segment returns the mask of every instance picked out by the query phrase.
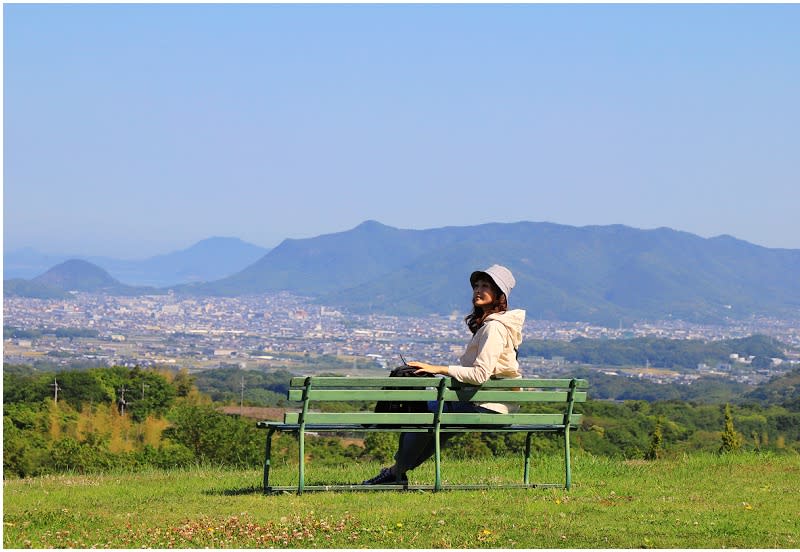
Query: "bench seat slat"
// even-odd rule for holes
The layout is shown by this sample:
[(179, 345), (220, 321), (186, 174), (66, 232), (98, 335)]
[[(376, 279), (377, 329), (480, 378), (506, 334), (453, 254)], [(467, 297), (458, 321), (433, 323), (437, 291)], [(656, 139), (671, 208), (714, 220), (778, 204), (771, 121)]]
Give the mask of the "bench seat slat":
[[(433, 389), (405, 390), (356, 390), (316, 389), (312, 388), (308, 393), (309, 400), (314, 401), (381, 401), (386, 400), (401, 401), (428, 401), (437, 399), (437, 390)], [(289, 400), (294, 401), (298, 401), (302, 400), (303, 390), (290, 390), (288, 396)]]
[[(440, 419), (442, 424), (465, 425), (508, 425), (512, 424), (523, 425), (563, 425), (565, 415), (560, 413), (525, 413), (503, 414), (461, 413), (443, 413)], [(570, 425), (575, 426), (579, 424), (582, 416), (579, 414), (573, 414), (570, 418)]]
[[(339, 424), (398, 424), (402, 423), (409, 424), (433, 424), (434, 414), (430, 413), (390, 413), (356, 412), (343, 413), (327, 412), (323, 413), (319, 412), (308, 412), (305, 419), (307, 424), (311, 424), (315, 423), (322, 424), (326, 423)], [(295, 424), (299, 423), (300, 413), (286, 413), (284, 416), (284, 423), (289, 424)]]
[[(398, 386), (400, 381), (404, 387), (423, 387), (435, 386), (438, 382), (438, 378), (428, 378), (424, 377), (414, 378), (406, 378), (374, 377), (365, 378), (357, 377), (312, 377), (312, 388), (345, 388), (349, 389), (364, 388), (381, 388), (387, 386)], [(297, 389), (303, 389), (305, 386), (305, 378), (298, 378), (296, 377), (291, 379), (290, 388)]]
[[(419, 424), (415, 425), (403, 424), (359, 424), (345, 423), (339, 424), (324, 423), (320, 424), (305, 424), (306, 433), (327, 432), (341, 432), (388, 431), (419, 432), (426, 433), (434, 431), (433, 425)], [(491, 432), (518, 432), (525, 431), (559, 433), (563, 433), (564, 425), (560, 423), (556, 425), (546, 424), (520, 424), (497, 426), (491, 426)], [(273, 428), (282, 431), (299, 431), (299, 424), (291, 424), (263, 422), (259, 422), (256, 427), (263, 429)], [(440, 427), (442, 432), (474, 432), (482, 429), (472, 425), (459, 425), (449, 424)]]
[[(413, 424), (433, 425), (434, 421), (434, 413), (384, 413), (362, 412), (349, 413), (319, 412), (308, 412), (305, 421), (307, 425), (320, 424), (390, 424), (394, 425)], [(461, 414), (443, 413), (441, 417), (441, 424), (466, 425), (490, 425), (494, 426), (515, 425), (524, 425), (563, 426), (564, 415), (557, 413), (491, 414)], [(299, 424), (300, 413), (286, 413), (284, 417), (284, 425)], [(582, 418), (581, 414), (573, 414), (570, 419), (570, 425), (577, 426)]]
[[(312, 388), (333, 388), (338, 387), (351, 389), (356, 388), (378, 388), (386, 386), (428, 387), (437, 385), (440, 378), (428, 378), (424, 377), (416, 378), (362, 377), (325, 377), (312, 377)], [(546, 389), (555, 388), (568, 389), (571, 379), (549, 379), (525, 378), (523, 379), (502, 379), (490, 380), (479, 386), (484, 389), (497, 388), (512, 388), (516, 387), (531, 388), (542, 388)], [(460, 382), (450, 377), (446, 377), (448, 388), (474, 388), (475, 386)], [(292, 377), (290, 383), (290, 388), (301, 389), (305, 386), (306, 377)], [(588, 381), (583, 379), (576, 379), (576, 389), (588, 389)]]
[[(437, 399), (437, 389), (406, 390), (372, 389), (353, 390), (337, 389), (316, 389), (312, 387), (307, 394), (310, 401), (381, 401), (386, 400), (401, 401), (431, 401)], [(479, 390), (472, 388), (453, 391), (444, 391), (444, 401), (497, 402), (521, 403), (538, 402), (556, 402), (563, 403), (568, 400), (568, 391), (527, 391), (493, 390)], [(290, 390), (287, 397), (292, 401), (301, 401), (303, 396), (303, 390)], [(574, 393), (574, 402), (585, 402), (587, 395), (584, 391)]]
[[(473, 390), (445, 391), (444, 396), (445, 401), (492, 402), (520, 403), (535, 402), (554, 402), (565, 403), (568, 399), (568, 391), (514, 391), (502, 390)], [(574, 402), (585, 402), (587, 396), (586, 392), (574, 392)]]
[[(549, 389), (557, 388), (568, 389), (572, 380), (568, 379), (549, 379), (527, 378), (519, 379), (491, 379), (481, 384), (480, 388), (484, 389), (501, 388), (516, 388), (518, 387), (536, 389), (536, 388)], [(476, 388), (473, 385), (457, 381), (453, 378), (447, 378), (451, 380), (448, 384), (448, 388)], [(576, 379), (576, 389), (588, 389), (589, 385), (587, 380), (580, 379)]]

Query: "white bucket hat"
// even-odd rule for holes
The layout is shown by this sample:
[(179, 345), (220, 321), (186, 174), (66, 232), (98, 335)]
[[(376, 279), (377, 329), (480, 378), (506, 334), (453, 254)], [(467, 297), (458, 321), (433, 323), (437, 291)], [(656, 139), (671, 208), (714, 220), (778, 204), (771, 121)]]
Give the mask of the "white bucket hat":
[(509, 299), (510, 292), (515, 285), (515, 278), (509, 269), (503, 266), (495, 264), (490, 267), (482, 271), (476, 271), (471, 274), (470, 279), (471, 286), (475, 284), (476, 280), (483, 276), (488, 276), (505, 295), (507, 300)]

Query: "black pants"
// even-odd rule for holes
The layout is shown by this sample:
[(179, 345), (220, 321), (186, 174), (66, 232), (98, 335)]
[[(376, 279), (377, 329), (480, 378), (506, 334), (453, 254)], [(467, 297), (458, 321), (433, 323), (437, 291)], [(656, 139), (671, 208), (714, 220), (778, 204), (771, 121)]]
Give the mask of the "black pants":
[[(401, 475), (417, 467), (434, 454), (435, 450), (434, 435), (430, 433), (401, 433), (398, 451), (395, 455), (397, 474)], [(485, 408), (473, 403), (465, 402), (445, 402), (443, 412), (450, 413), (483, 413), (498, 414), (498, 412)], [(454, 433), (440, 432), (440, 444), (442, 445), (456, 434)], [(436, 401), (431, 401), (428, 406), (429, 411), (436, 406)]]

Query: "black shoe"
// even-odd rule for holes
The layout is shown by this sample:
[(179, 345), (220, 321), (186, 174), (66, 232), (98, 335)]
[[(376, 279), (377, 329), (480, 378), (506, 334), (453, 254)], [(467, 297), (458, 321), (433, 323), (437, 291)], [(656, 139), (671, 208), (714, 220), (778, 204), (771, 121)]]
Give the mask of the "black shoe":
[(363, 481), (361, 485), (408, 485), (408, 477), (404, 474), (399, 478), (391, 472), (389, 468), (383, 468), (378, 475), (370, 479)]

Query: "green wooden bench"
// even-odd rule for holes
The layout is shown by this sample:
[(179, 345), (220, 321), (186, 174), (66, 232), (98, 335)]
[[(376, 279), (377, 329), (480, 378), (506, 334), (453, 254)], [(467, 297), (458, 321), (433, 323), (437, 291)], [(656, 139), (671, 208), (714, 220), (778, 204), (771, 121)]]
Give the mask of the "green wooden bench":
[[(507, 484), (502, 487), (563, 487), (569, 490), (571, 483), (569, 431), (578, 427), (582, 416), (573, 412), (574, 403), (586, 401), (588, 381), (580, 379), (506, 379), (490, 380), (479, 386), (464, 384), (452, 378), (322, 377), (292, 377), (287, 398), (300, 403), (300, 412), (286, 412), (283, 422), (260, 421), (256, 427), (267, 430), (263, 482), (264, 492), (290, 491), (335, 490), (421, 489), (438, 491), (444, 488), (494, 488), (501, 485), (442, 485), (440, 433), (448, 432), (520, 432), (527, 433), (522, 484)], [(376, 432), (429, 432), (435, 436), (435, 480), (433, 485), (305, 485), (305, 435), (310, 432)], [(563, 436), (565, 467), (565, 483), (530, 483), (531, 437), (536, 433), (555, 433)], [(297, 487), (271, 486), (269, 482), (272, 436), (277, 431), (297, 433), (299, 443), (299, 475)], [(442, 412), (445, 401), (497, 402), (516, 404), (540, 403), (558, 412), (512, 413), (508, 414), (452, 413)], [(371, 402), (384, 401), (436, 401), (436, 411), (423, 413), (377, 413), (366, 409)], [(347, 403), (352, 406), (345, 412), (321, 412), (314, 409), (322, 401)], [(400, 386), (411, 389), (385, 389)]]

